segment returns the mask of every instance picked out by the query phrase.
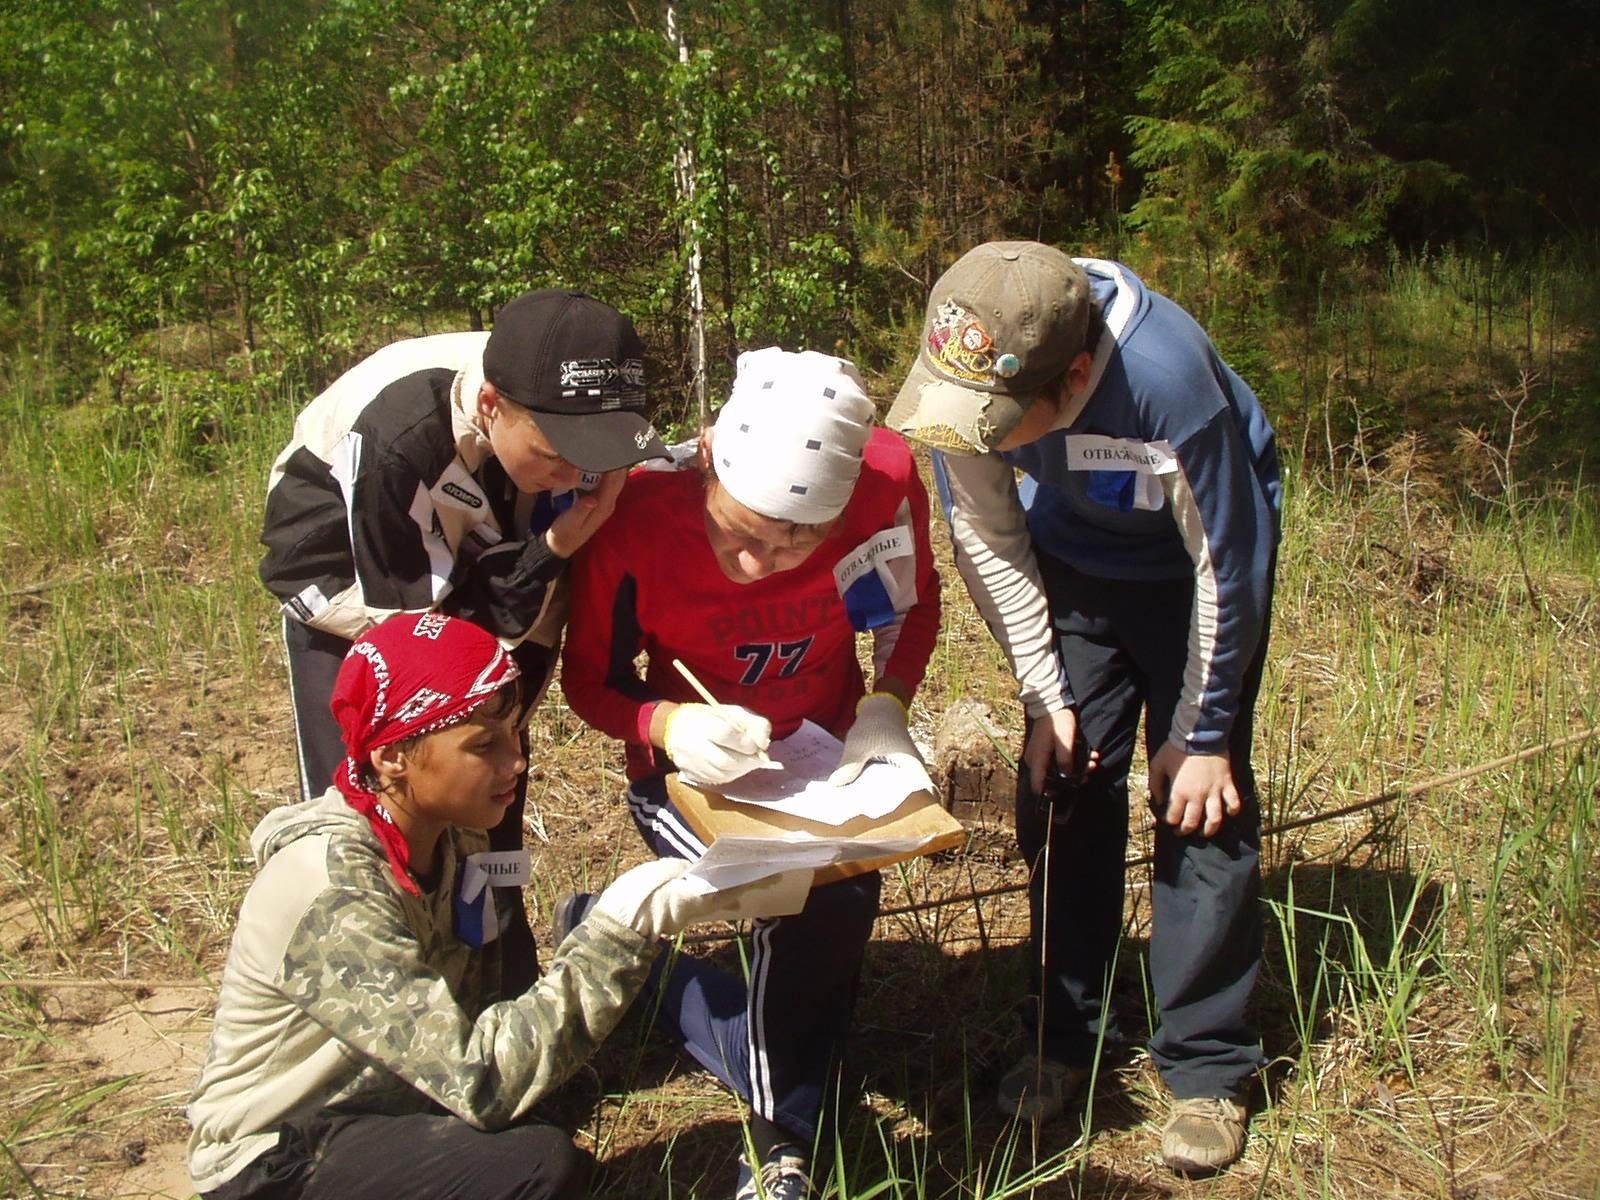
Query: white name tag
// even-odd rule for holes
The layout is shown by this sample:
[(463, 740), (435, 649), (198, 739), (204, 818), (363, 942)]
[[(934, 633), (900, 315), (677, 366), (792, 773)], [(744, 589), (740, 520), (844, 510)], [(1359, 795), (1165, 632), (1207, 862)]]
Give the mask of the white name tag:
[(464, 901), (473, 902), (486, 886), (493, 887), (526, 886), (531, 877), (531, 854), (525, 849), (518, 850), (481, 852), (467, 856), (463, 870), (460, 893)]
[(1164, 441), (1151, 442), (1083, 434), (1066, 437), (1066, 450), (1069, 470), (1108, 471), (1132, 471), (1146, 475), (1160, 476), (1177, 472), (1178, 465), (1170, 444)]
[(838, 562), (833, 570), (841, 595), (863, 574), (876, 569), (877, 564), (890, 562), (914, 554), (914, 542), (910, 530), (901, 525), (873, 535)]

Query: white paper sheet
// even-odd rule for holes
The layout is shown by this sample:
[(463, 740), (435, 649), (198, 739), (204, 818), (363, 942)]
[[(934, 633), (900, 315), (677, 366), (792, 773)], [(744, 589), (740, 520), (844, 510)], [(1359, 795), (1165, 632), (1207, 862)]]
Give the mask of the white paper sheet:
[(839, 826), (857, 817), (877, 819), (892, 813), (914, 792), (931, 789), (932, 783), (923, 765), (908, 755), (870, 763), (855, 781), (843, 787), (835, 787), (826, 781), (837, 764), (844, 744), (815, 723), (806, 720), (794, 734), (770, 744), (769, 756), (782, 770), (756, 770), (715, 789), (728, 799), (767, 808), (818, 823)]

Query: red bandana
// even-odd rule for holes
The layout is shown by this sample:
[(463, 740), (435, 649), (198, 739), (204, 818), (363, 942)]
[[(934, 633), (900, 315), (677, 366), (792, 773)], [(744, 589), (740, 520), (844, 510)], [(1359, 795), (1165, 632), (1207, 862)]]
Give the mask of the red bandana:
[(353, 808), (367, 816), (403, 889), (420, 894), (408, 871), (409, 850), (405, 840), (376, 793), (364, 783), (372, 750), (460, 722), (519, 674), (517, 666), (492, 635), (468, 621), (432, 613), (400, 613), (376, 625), (351, 646), (338, 673), (330, 707), (341, 729), (348, 757), (335, 773), (334, 783)]

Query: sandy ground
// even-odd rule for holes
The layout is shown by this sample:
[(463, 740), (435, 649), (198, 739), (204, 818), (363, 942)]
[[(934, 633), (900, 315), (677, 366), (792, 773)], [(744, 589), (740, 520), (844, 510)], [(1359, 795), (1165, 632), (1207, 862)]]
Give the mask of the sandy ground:
[(185, 1200), (192, 1195), (184, 1155), (186, 1129), (176, 1118), (197, 1076), (204, 1057), (214, 996), (207, 985), (181, 988), (160, 987), (147, 996), (116, 1008), (81, 1037), (77, 1048), (100, 1061), (106, 1074), (135, 1076), (135, 1081), (122, 1095), (131, 1111), (147, 1105), (157, 1112), (122, 1148), (123, 1158), (132, 1164), (114, 1182), (112, 1196)]

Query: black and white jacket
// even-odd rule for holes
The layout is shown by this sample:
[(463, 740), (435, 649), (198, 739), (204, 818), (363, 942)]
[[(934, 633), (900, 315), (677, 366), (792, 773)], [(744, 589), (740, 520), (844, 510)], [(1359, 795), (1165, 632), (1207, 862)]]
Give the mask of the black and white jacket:
[(402, 341), (381, 349), (346, 372), (297, 416), (291, 442), (274, 463), (269, 481), (260, 575), (289, 618), (350, 640), (395, 611), (437, 610), (471, 620), (513, 646), (525, 639), (553, 647), (559, 634), (564, 598), (558, 586), (566, 562), (549, 551), (542, 534), (568, 497), (518, 492), (494, 457), (476, 411), (487, 333), (450, 333)]

